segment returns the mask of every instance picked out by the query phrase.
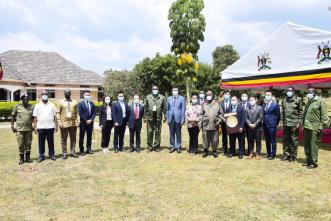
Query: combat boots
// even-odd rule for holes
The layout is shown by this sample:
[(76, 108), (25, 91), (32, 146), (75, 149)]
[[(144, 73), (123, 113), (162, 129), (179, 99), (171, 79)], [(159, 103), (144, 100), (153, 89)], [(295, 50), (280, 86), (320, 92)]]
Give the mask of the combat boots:
[(20, 158), (19, 165), (23, 164), (24, 162), (24, 154), (20, 154)]

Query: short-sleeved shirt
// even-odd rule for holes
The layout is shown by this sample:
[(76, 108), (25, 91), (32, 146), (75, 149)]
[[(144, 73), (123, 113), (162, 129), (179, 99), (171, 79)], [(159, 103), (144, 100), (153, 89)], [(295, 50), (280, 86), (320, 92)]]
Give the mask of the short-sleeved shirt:
[(35, 107), (33, 112), (33, 116), (37, 118), (37, 129), (50, 129), (55, 128), (55, 125), (54, 118), (56, 115), (56, 108), (53, 104), (49, 102), (47, 103), (39, 102)]
[(22, 104), (17, 104), (14, 108), (12, 114), (12, 116), (15, 120), (16, 118), (16, 127), (17, 131), (31, 131), (32, 129), (32, 122), (33, 106), (30, 104), (29, 103), (26, 107)]

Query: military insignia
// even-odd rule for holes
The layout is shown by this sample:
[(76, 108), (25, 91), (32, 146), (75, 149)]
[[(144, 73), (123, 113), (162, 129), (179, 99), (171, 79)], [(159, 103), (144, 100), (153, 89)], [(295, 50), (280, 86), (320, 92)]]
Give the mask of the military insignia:
[(329, 47), (330, 42), (329, 41), (327, 42), (321, 42), (321, 44), (318, 44), (318, 55), (317, 53), (318, 64), (328, 63), (331, 62), (330, 51), (330, 45)]
[(272, 63), (269, 54), (264, 52), (264, 53), (257, 57), (258, 58), (258, 62), (257, 67), (258, 65), (258, 71), (265, 70), (269, 70), (271, 69), (270, 64)]

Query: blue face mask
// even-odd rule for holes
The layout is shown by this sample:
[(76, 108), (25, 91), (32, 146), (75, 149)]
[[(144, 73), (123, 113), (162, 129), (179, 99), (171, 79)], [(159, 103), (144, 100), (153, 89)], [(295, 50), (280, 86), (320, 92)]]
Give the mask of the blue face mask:
[(292, 97), (293, 96), (293, 92), (292, 91), (288, 91), (287, 94), (288, 97)]
[(48, 99), (48, 95), (42, 95), (42, 99), (43, 101), (47, 101)]
[(228, 101), (230, 99), (230, 95), (229, 94), (225, 94), (227, 95), (224, 95), (224, 100)]
[(85, 95), (84, 98), (86, 101), (90, 101), (91, 100), (91, 96), (87, 95)]

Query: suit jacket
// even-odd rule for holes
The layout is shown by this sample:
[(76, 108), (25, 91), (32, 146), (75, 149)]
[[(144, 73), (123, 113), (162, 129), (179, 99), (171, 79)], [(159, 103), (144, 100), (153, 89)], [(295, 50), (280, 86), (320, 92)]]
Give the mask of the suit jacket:
[[(135, 126), (134, 109), (135, 104), (133, 104), (129, 106), (130, 110), (128, 125), (129, 125), (129, 128), (134, 128)], [(139, 118), (137, 122), (136, 122), (138, 127), (141, 129), (142, 127), (142, 121), (144, 114), (144, 106), (140, 104), (138, 104), (139, 108)]]
[(225, 122), (224, 114), (231, 112), (231, 101), (229, 100), (228, 108), (226, 110), (225, 107), (225, 102), (224, 100), (220, 102), (220, 106), (222, 110), (222, 116), (221, 114), (222, 123), (226, 123)]
[(247, 125), (251, 124), (255, 124), (256, 125), (255, 129), (257, 129), (257, 130), (262, 128), (263, 112), (263, 110), (261, 106), (257, 105), (255, 105), (254, 111), (252, 107), (250, 107), (247, 109), (246, 110), (246, 123)]
[(184, 123), (185, 121), (185, 115), (186, 105), (185, 98), (182, 96), (178, 95), (176, 100), (173, 96), (168, 97), (167, 100), (167, 122), (169, 123), (174, 119), (176, 123)]
[(122, 126), (123, 124), (125, 125), (127, 123), (130, 112), (128, 104), (125, 102), (123, 102), (125, 106), (125, 118), (124, 120), (122, 108), (119, 102), (117, 101), (118, 102), (114, 102), (112, 106), (112, 119), (114, 123), (118, 123), (118, 126)]
[[(239, 124), (240, 128), (244, 129), (246, 121), (246, 112), (244, 108), (240, 105), (238, 104), (236, 109), (237, 117)], [(232, 112), (232, 105), (230, 105), (230, 112)]]
[(268, 110), (266, 110), (267, 103), (266, 105), (266, 102), (263, 106), (264, 117), (263, 120), (263, 125), (267, 127), (277, 127), (280, 121), (280, 109), (278, 104), (274, 102), (270, 102), (272, 103), (269, 106)]
[(90, 104), (90, 113), (89, 111), (86, 103), (84, 99), (83, 101), (80, 102), (78, 106), (78, 110), (80, 118), (80, 122), (82, 122), (86, 123), (87, 120), (94, 120), (96, 116), (96, 108), (93, 102), (89, 102)]
[[(100, 127), (102, 125), (106, 125), (107, 117), (107, 107), (106, 105), (102, 105), (104, 106), (100, 107), (99, 116), (99, 123)], [(112, 109), (112, 106), (109, 107)]]
[(245, 106), (242, 100), (239, 104), (239, 105), (243, 107), (246, 106), (244, 109), (246, 110), (250, 108), (250, 105), (248, 101), (244, 102), (247, 104)]

